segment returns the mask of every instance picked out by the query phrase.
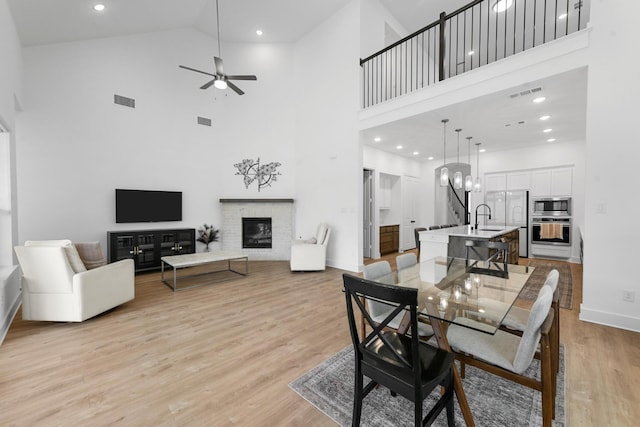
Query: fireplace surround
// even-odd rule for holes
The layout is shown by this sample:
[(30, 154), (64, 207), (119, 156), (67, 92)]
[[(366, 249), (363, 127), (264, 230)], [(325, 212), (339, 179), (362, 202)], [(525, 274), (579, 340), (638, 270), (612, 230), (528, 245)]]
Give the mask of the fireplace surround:
[[(294, 238), (294, 221), (295, 215), (293, 199), (247, 199), (220, 199), (221, 207), (221, 244), (223, 250), (240, 252), (249, 256), (249, 260), (290, 260), (291, 242)], [(243, 247), (243, 218), (271, 218), (271, 247)]]

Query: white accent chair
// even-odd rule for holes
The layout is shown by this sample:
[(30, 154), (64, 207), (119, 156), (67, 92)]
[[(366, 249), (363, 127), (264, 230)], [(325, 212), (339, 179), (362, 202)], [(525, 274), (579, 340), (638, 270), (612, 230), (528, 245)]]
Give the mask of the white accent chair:
[(133, 299), (135, 295), (135, 285), (134, 262), (130, 259), (124, 260), (87, 270), (83, 264), (74, 245), (68, 240), (51, 240), (47, 241), (27, 241), (24, 246), (14, 247), (22, 272), (22, 318), (26, 320), (47, 321), (80, 322)]
[(326, 266), (326, 256), (327, 246), (331, 232), (331, 230), (325, 223), (321, 223), (317, 229), (316, 235), (313, 239), (305, 240), (298, 239), (291, 242), (291, 250), (290, 267), (291, 271), (318, 271), (325, 270)]

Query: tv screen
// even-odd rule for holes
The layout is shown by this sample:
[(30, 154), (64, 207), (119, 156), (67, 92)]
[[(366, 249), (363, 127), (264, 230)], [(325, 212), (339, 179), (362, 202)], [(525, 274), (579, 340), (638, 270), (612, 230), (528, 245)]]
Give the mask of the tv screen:
[(173, 221), (182, 221), (182, 192), (170, 191), (159, 191), (116, 189), (116, 223), (154, 222)]

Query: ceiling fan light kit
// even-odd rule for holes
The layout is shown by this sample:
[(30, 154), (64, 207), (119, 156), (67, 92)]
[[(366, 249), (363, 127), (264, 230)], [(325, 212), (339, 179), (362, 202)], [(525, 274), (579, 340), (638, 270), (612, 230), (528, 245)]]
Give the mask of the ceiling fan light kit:
[(199, 88), (204, 90), (213, 85), (215, 88), (223, 90), (228, 87), (230, 88), (239, 95), (246, 93), (229, 80), (257, 80), (256, 75), (228, 75), (224, 73), (223, 61), (221, 57), (220, 40), (220, 32), (219, 17), (218, 0), (216, 0), (216, 12), (217, 30), (218, 56), (214, 56), (215, 74), (195, 69), (187, 66), (179, 65), (179, 67), (185, 69), (214, 77)]

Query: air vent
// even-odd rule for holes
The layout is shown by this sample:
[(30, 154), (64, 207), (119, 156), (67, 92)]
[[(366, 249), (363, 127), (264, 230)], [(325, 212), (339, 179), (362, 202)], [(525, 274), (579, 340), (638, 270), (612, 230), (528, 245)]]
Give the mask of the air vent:
[(114, 97), (114, 103), (120, 105), (127, 106), (125, 107), (135, 108), (135, 99), (129, 98), (115, 94)]
[(539, 92), (542, 90), (542, 87), (538, 87), (530, 89), (529, 89), (509, 95), (510, 98), (516, 98), (521, 96), (525, 96)]
[(197, 122), (200, 126), (201, 125), (212, 127), (212, 123), (211, 119), (206, 118), (198, 116), (197, 118)]

